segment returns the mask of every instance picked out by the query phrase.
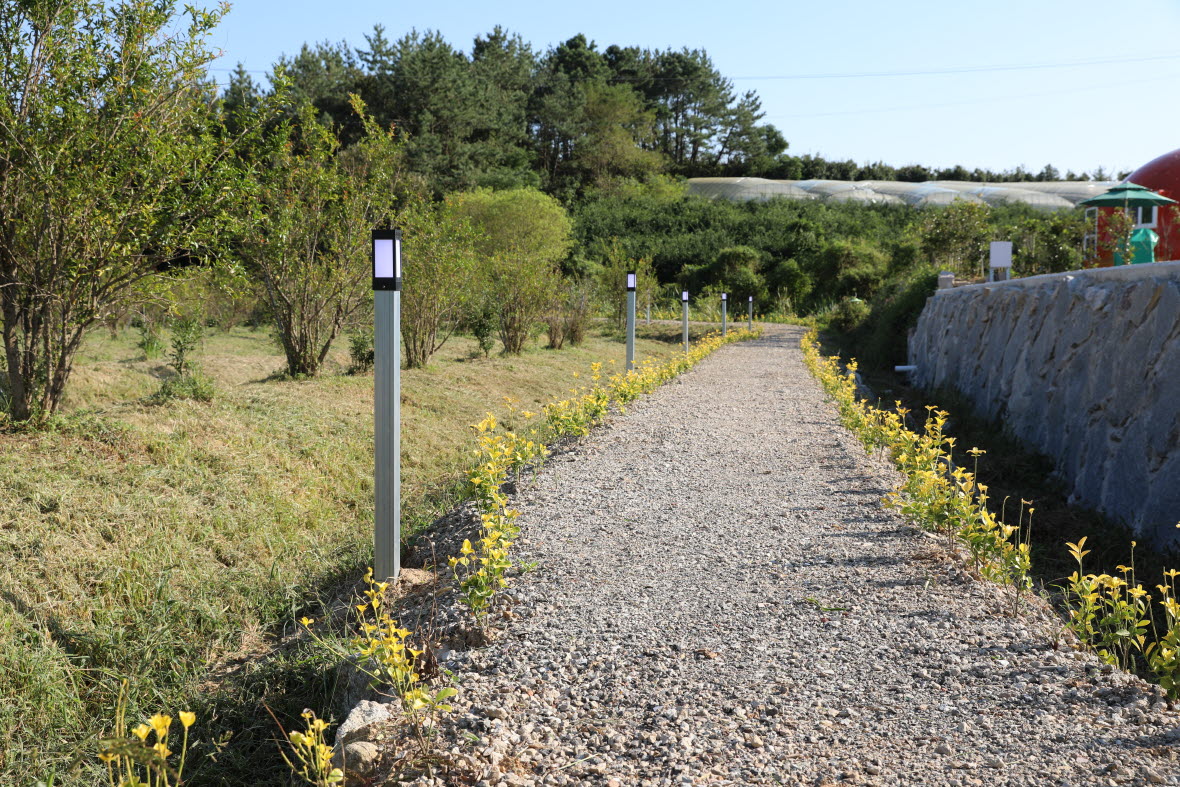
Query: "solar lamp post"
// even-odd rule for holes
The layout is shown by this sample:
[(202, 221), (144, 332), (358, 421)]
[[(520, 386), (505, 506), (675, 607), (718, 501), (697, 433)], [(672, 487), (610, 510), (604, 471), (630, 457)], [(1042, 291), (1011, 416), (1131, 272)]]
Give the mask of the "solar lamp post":
[(375, 330), (374, 340), (375, 402), (374, 408), (375, 462), (374, 576), (377, 581), (396, 580), (400, 572), (400, 295), (402, 280), (402, 232), (396, 229), (372, 231), (372, 250)]
[(689, 349), (689, 328), (688, 324), (689, 310), (689, 291), (682, 291), (681, 300), (682, 298), (682, 328), (684, 351), (687, 353)]
[(631, 372), (635, 367), (635, 331), (637, 275), (633, 272), (628, 272), (626, 278), (627, 301), (626, 324), (626, 370)]
[(727, 293), (721, 293), (721, 306), (722, 328), (722, 337), (727, 336)]

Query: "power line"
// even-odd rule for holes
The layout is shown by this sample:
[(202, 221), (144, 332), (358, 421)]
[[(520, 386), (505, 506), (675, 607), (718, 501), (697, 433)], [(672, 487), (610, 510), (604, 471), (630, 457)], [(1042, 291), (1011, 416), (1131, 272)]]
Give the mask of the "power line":
[(1004, 64), (971, 66), (959, 66), (931, 69), (924, 69), (868, 72), (842, 72), (730, 77), (735, 80), (796, 80), (869, 78), (936, 75), (1069, 68), (1101, 65), (1126, 64), (1163, 61), (1180, 59), (1180, 54), (1142, 56), (1095, 58), (1049, 63)]
[(1135, 85), (1180, 79), (1180, 73), (1131, 81), (1123, 81), (1089, 85), (1071, 88), (977, 99), (929, 104), (845, 110), (826, 112), (779, 115), (764, 115), (764, 119), (805, 119), (825, 117), (876, 114), (893, 112), (916, 111), (1001, 102), (1087, 92), (1111, 88), (1119, 88)]

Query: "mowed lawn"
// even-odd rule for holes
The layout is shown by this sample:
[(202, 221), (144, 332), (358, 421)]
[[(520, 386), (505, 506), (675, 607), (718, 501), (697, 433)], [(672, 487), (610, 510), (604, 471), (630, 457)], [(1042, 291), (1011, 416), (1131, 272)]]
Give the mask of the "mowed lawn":
[[(214, 402), (149, 401), (169, 372), (166, 358), (145, 360), (132, 330), (113, 338), (104, 330), (90, 335), (75, 370), (66, 415), (51, 431), (0, 433), (0, 639), (0, 783), (26, 783), (60, 770), (88, 735), (109, 734), (121, 679), (129, 680), (130, 716), (192, 705), (225, 718), (262, 716), (257, 697), (222, 697), (210, 671), (231, 659), (262, 652), (294, 615), (342, 581), (355, 580), (371, 559), (373, 377), (347, 375), (344, 339), (320, 378), (302, 381), (280, 379), (283, 357), (265, 329), (210, 333), (196, 358), (217, 384)], [(413, 528), (428, 522), (452, 501), (473, 448), (470, 426), (490, 411), (504, 417), (509, 396), (527, 410), (567, 394), (594, 360), (622, 367), (625, 349), (618, 336), (594, 330), (583, 346), (554, 351), (536, 345), (520, 357), (474, 357), (474, 340), (454, 336), (425, 370), (403, 371), (402, 469), (406, 526)], [(639, 357), (668, 357), (680, 350), (679, 325), (640, 326)], [(233, 759), (238, 734), (221, 759)]]

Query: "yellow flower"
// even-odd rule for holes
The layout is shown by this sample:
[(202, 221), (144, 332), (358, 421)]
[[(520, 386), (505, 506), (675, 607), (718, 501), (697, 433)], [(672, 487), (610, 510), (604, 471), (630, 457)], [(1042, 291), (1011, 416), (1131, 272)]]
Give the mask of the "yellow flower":
[(146, 741), (147, 735), (151, 732), (151, 728), (146, 724), (142, 723), (133, 728), (132, 733), (142, 741)]
[(180, 721), (185, 729), (191, 727), (195, 722), (196, 717), (194, 712), (182, 711), (179, 714)]
[(162, 714), (155, 714), (149, 720), (149, 725), (155, 732), (158, 739), (164, 738), (167, 734), (172, 721), (170, 716)]
[[(309, 618), (305, 616), (301, 618), (300, 622), (303, 626), (308, 627), (314, 623), (314, 619)], [(183, 722), (184, 715), (182, 712), (181, 717)]]

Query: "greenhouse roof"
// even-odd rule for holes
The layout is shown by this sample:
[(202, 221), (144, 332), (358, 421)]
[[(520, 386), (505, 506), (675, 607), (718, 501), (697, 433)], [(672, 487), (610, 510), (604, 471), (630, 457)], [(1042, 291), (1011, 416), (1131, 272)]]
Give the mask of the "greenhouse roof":
[(1050, 211), (1073, 208), (1080, 201), (1103, 193), (1116, 183), (1112, 181), (1001, 182), (930, 181), (919, 183), (896, 181), (777, 180), (747, 177), (743, 178), (689, 178), (689, 193), (713, 199), (722, 198), (733, 200), (766, 200), (777, 197), (796, 199), (813, 199), (829, 202), (857, 202), (875, 204), (907, 204), (914, 207), (948, 205), (957, 200), (994, 205), (1009, 203), (1023, 203), (1039, 210)]

